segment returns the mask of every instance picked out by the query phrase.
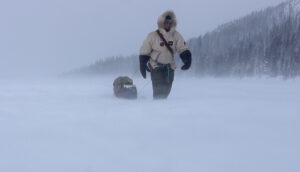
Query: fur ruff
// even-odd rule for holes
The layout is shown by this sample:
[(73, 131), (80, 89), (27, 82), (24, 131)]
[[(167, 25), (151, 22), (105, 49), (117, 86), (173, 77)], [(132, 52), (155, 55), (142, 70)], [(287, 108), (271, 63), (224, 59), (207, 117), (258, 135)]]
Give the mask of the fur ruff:
[(172, 18), (173, 22), (172, 27), (171, 25), (171, 30), (175, 30), (177, 25), (177, 19), (175, 13), (171, 10), (169, 10), (163, 13), (163, 14), (159, 16), (157, 23), (159, 29), (165, 28), (164, 27), (164, 23), (166, 16), (170, 16)]

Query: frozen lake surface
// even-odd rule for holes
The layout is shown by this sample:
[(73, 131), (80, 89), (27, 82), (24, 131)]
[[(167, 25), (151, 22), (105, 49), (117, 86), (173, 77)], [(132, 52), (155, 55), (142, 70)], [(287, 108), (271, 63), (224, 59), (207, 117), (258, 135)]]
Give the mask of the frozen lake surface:
[[(94, 78), (87, 79), (1, 80), (0, 86), (0, 171), (7, 172), (201, 172), (300, 172), (300, 146), (300, 79), (290, 80), (285, 81), (280, 79), (214, 79), (176, 78), (173, 87), (169, 100), (153, 101), (151, 83), (139, 93), (139, 100), (131, 101), (116, 99), (113, 95), (112, 88), (113, 78)], [(135, 79), (139, 90), (150, 80)]]

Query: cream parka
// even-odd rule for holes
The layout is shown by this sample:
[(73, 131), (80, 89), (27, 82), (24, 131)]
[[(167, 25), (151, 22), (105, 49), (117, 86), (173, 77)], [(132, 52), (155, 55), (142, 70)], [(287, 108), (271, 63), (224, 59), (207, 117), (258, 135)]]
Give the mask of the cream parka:
[[(172, 55), (172, 54), (163, 43), (163, 42), (159, 36), (156, 31), (149, 33), (147, 37), (144, 41), (142, 46), (140, 49), (140, 55), (145, 55), (150, 56), (150, 63), (153, 68), (157, 68), (157, 63), (166, 64), (171, 64), (171, 68), (175, 70), (176, 66), (176, 64), (174, 58), (175, 53), (179, 53), (179, 54), (189, 49), (184, 39), (180, 33), (176, 30), (177, 22), (177, 20), (174, 12), (172, 11), (166, 11), (160, 16), (159, 17), (157, 22), (158, 28), (160, 32), (164, 37), (169, 44), (172, 49), (173, 49), (174, 55)], [(173, 22), (173, 23), (169, 32), (167, 32), (164, 28), (164, 23), (166, 16), (170, 16), (172, 18)]]

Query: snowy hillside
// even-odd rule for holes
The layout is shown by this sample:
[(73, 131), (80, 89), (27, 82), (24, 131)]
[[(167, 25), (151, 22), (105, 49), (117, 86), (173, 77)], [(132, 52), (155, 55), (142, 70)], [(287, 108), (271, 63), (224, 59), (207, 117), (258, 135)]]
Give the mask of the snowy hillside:
[(290, 0), (282, 4), (282, 6), (285, 10), (285, 14), (288, 15), (292, 13), (294, 14), (292, 15), (297, 15), (300, 11), (300, 0)]
[[(137, 101), (127, 101), (114, 98), (112, 91), (112, 82), (115, 77), (77, 80), (66, 80), (20, 81), (0, 80), (0, 172), (7, 172), (110, 172), (167, 172), (197, 172), (201, 171), (212, 172), (298, 172), (300, 168), (299, 164), (300, 154), (300, 110), (300, 80), (258, 79), (175, 79), (173, 91), (168, 101), (152, 101), (150, 84), (141, 93)], [(148, 81), (142, 80), (135, 80), (139, 90)]]
[[(189, 43), (193, 56), (193, 62), (192, 67), (189, 73), (198, 76), (210, 76), (223, 77), (234, 76), (238, 77), (251, 76), (267, 76), (291, 78), (300, 75), (300, 1), (299, 0), (292, 0), (279, 4), (278, 6), (272, 7), (253, 13), (234, 21), (222, 25), (213, 31), (197, 38), (191, 39)], [(101, 75), (114, 72), (125, 73), (134, 73), (138, 68), (138, 55), (125, 58), (119, 58), (109, 59), (105, 61), (100, 61), (88, 67), (71, 72), (77, 74), (97, 75)], [(175, 60), (179, 61), (178, 56)]]
[(195, 59), (194, 69), (196, 74), (201, 75), (226, 76), (245, 76), (262, 75), (292, 77), (300, 75), (300, 21), (299, 0), (292, 0), (281, 4), (275, 7), (271, 7), (261, 11), (253, 13), (235, 21), (222, 25), (217, 29), (199, 38), (191, 40), (190, 44), (192, 48)]

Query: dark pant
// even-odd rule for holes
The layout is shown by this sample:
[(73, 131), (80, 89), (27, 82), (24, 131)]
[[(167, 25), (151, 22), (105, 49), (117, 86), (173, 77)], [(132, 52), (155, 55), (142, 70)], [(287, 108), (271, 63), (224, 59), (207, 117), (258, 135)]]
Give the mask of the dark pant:
[(153, 98), (156, 99), (165, 99), (169, 96), (174, 78), (174, 70), (172, 69), (171, 68), (169, 64), (167, 65), (158, 65), (160, 66), (152, 70), (151, 75), (152, 84), (153, 88)]

